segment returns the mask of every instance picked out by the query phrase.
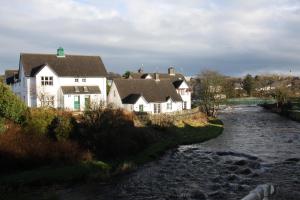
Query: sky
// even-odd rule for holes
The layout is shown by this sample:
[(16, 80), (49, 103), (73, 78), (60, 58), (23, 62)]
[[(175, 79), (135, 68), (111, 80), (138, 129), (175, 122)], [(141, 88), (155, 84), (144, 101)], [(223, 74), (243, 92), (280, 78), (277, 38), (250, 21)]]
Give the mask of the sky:
[(204, 70), (216, 70), (227, 75), (242, 76), (248, 73), (252, 74), (269, 73), (282, 73), (296, 75), (300, 75), (300, 0), (166, 0), (61, 0), (57, 1), (49, 0), (1, 0), (0, 13), (0, 75), (4, 70), (18, 67), (20, 53), (51, 53), (55, 54), (58, 47), (62, 46), (67, 54), (100, 55), (108, 71), (123, 73), (128, 70), (135, 71), (141, 67), (146, 71), (151, 72), (157, 71), (162, 72), (166, 71), (169, 66), (174, 66), (176, 71), (189, 75), (195, 75)]

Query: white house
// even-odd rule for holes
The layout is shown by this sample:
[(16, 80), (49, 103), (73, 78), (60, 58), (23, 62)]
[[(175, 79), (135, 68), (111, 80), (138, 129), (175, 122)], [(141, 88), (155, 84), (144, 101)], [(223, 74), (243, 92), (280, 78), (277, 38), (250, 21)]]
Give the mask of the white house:
[(175, 70), (171, 67), (168, 74), (149, 73), (145, 74), (141, 73), (133, 73), (126, 79), (118, 78), (120, 79), (114, 79), (108, 96), (108, 103), (112, 104), (117, 107), (123, 108), (130, 111), (152, 113), (152, 114), (173, 112), (187, 109), (191, 109), (191, 91), (188, 85), (183, 76), (179, 74), (175, 74)]
[(104, 64), (99, 56), (67, 55), (65, 55), (63, 49), (59, 48), (56, 54), (35, 54), (21, 53), (20, 57), (18, 75), (16, 79), (10, 83), (14, 92), (23, 99), (26, 104), (30, 107), (36, 107), (45, 106), (57, 108), (61, 108), (73, 111), (80, 111), (94, 103), (106, 102), (106, 75), (107, 73)]

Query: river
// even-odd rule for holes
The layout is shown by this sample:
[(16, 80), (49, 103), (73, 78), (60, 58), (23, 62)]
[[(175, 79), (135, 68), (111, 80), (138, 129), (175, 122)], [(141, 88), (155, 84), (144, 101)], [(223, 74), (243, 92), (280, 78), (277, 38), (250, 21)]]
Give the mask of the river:
[(262, 108), (254, 106), (240, 106), (222, 111), (219, 116), (224, 123), (224, 131), (222, 135), (215, 139), (199, 144), (183, 146), (168, 152), (161, 159), (147, 164), (141, 167), (136, 171), (128, 175), (113, 183), (102, 185), (96, 183), (88, 186), (79, 186), (66, 191), (60, 191), (59, 196), (66, 199), (90, 199), (147, 200), (188, 199), (231, 200), (240, 199), (246, 195), (259, 184), (268, 183), (273, 183), (276, 187), (277, 193), (272, 199), (280, 200), (278, 199), (300, 200), (300, 123), (295, 122), (264, 110)]

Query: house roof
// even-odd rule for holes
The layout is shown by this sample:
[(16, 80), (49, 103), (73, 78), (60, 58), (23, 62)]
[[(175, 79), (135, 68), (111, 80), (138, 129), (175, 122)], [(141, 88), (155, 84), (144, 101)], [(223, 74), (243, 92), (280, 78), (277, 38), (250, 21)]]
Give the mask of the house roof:
[(61, 87), (63, 94), (101, 94), (100, 88), (97, 86), (61, 86)]
[(15, 83), (15, 81), (18, 77), (18, 70), (6, 70), (5, 73), (5, 78), (6, 84), (11, 84)]
[(176, 89), (180, 87), (180, 85), (185, 81), (183, 80), (177, 80), (173, 82), (173, 84)]
[(131, 94), (129, 95), (123, 99), (122, 98), (122, 103), (127, 104), (135, 104), (138, 100), (141, 96), (142, 98), (142, 94)]
[(103, 63), (99, 56), (93, 56), (71, 55), (65, 55), (65, 57), (57, 57), (56, 54), (34, 54), (22, 53), (20, 57), (20, 61), (24, 67), (24, 71), (26, 76), (33, 76), (42, 68), (47, 65), (59, 76), (63, 76), (67, 77), (70, 76), (74, 76), (95, 77), (100, 76), (102, 77), (107, 75), (107, 72)]
[(123, 103), (133, 99), (134, 100), (139, 97), (138, 96), (138, 95), (143, 96), (147, 102), (166, 102), (168, 97), (171, 97), (173, 101), (182, 101), (181, 97), (176, 91), (170, 80), (163, 80), (157, 81), (153, 79), (115, 79), (114, 82), (118, 90), (118, 91)]
[[(168, 79), (172, 81), (173, 82), (179, 80), (185, 80), (185, 78), (182, 74), (176, 73), (175, 75), (171, 75), (167, 73), (158, 73), (159, 77), (159, 79)], [(134, 79), (143, 79), (147, 77), (147, 75), (149, 75), (153, 77), (155, 77), (154, 73), (131, 73), (130, 76)]]

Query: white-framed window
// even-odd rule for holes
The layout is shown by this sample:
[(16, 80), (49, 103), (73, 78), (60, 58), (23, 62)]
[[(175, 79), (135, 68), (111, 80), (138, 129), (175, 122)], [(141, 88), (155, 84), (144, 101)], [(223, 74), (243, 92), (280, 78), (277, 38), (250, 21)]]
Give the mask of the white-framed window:
[(82, 78), (82, 82), (86, 82), (86, 78)]
[(51, 86), (53, 85), (53, 77), (51, 76), (41, 76), (41, 85), (44, 86), (48, 85)]
[(154, 113), (160, 113), (161, 111), (161, 104), (157, 103), (155, 103), (154, 106)]
[(113, 96), (116, 97), (116, 91), (114, 89), (113, 94)]
[(44, 107), (54, 107), (54, 96), (44, 96), (44, 97), (41, 101), (41, 106)]
[(79, 79), (77, 78), (76, 77), (74, 81), (76, 82), (79, 82)]
[(168, 102), (167, 105), (167, 110), (172, 110), (172, 102)]

